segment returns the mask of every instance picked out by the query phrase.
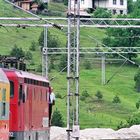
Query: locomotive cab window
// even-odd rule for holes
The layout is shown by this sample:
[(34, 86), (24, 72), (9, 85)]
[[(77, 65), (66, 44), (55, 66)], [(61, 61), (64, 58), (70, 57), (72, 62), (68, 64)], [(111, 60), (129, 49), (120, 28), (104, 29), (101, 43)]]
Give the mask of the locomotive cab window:
[(19, 90), (19, 100), (21, 100), (22, 99), (23, 87), (20, 83)]
[(6, 116), (6, 103), (2, 103), (2, 112), (1, 116), (4, 117)]
[(6, 101), (6, 89), (4, 87), (2, 90), (2, 101)]
[(10, 96), (11, 98), (14, 97), (14, 82), (12, 81), (10, 81)]

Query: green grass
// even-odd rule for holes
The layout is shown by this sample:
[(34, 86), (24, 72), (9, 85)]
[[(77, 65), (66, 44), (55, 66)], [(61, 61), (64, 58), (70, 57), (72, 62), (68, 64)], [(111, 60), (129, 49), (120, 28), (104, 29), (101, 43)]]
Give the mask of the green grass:
[(20, 10), (19, 10), (16, 8), (12, 6), (3, 0), (0, 0), (0, 17), (26, 17), (30, 15), (23, 12)]
[[(135, 105), (136, 101), (140, 98), (139, 94), (135, 92), (134, 85), (135, 84), (133, 79), (134, 75), (137, 71), (137, 68), (128, 66), (124, 66), (120, 72), (114, 76), (114, 77), (110, 82), (109, 84), (105, 85), (101, 85), (101, 69), (96, 67), (92, 70), (87, 70), (81, 69), (80, 72), (80, 93), (81, 95), (82, 91), (87, 90), (90, 95), (90, 98), (88, 98), (84, 101), (80, 101), (80, 122), (81, 128), (94, 127), (106, 127), (106, 128), (110, 127), (114, 129), (116, 129), (120, 121), (124, 121), (130, 117), (133, 113), (137, 111)], [(50, 73), (53, 75), (57, 74), (57, 78), (52, 81), (52, 84), (55, 88), (55, 94), (59, 93), (63, 96), (67, 95), (66, 84), (66, 73), (62, 75), (58, 75), (60, 74), (54, 72)], [(65, 124), (66, 122), (66, 98), (62, 99), (57, 99), (56, 105), (55, 107), (59, 109), (62, 113), (64, 118)], [(114, 72), (118, 67), (116, 66), (108, 65), (106, 71), (107, 78), (109, 78)], [(95, 96), (95, 95), (98, 90), (102, 91), (103, 96), (103, 100), (99, 102)], [(113, 104), (112, 102), (114, 95), (118, 95), (122, 103), (118, 104)]]
[(56, 3), (50, 2), (48, 6), (48, 8), (52, 10), (53, 11), (57, 11), (62, 13), (66, 13), (67, 11), (67, 6), (66, 6), (62, 3)]

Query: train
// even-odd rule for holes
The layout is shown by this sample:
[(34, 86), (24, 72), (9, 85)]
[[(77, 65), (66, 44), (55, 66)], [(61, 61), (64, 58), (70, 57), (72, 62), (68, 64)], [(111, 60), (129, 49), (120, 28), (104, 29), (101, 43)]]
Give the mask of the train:
[(12, 69), (0, 68), (0, 140), (49, 140), (50, 133), (49, 120), (49, 92), (50, 84), (48, 80), (44, 77), (38, 75), (23, 71), (15, 69)]

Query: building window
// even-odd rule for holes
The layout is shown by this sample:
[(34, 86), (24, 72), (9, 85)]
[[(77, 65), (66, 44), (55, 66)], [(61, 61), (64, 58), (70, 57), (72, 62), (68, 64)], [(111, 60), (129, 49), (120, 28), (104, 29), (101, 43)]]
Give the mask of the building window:
[(116, 0), (113, 0), (113, 5), (116, 5), (117, 1), (116, 3)]
[(113, 12), (114, 16), (116, 14), (116, 10), (114, 8)]
[(120, 14), (123, 14), (123, 10), (120, 10)]
[(124, 0), (120, 0), (120, 5), (124, 5)]

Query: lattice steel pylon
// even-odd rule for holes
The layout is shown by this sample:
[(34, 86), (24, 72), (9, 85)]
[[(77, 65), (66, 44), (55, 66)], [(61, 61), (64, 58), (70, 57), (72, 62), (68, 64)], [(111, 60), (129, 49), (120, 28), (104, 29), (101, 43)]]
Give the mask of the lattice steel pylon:
[(75, 2), (74, 14), (73, 13), (74, 19), (74, 25), (72, 28), (72, 13), (71, 4), (71, 0), (69, 0), (68, 3), (68, 40), (67, 47), (68, 51), (67, 56), (67, 140), (70, 140), (72, 135), (76, 140), (79, 140), (79, 48), (80, 42), (79, 44), (80, 32), (80, 0), (77, 0), (77, 5)]

